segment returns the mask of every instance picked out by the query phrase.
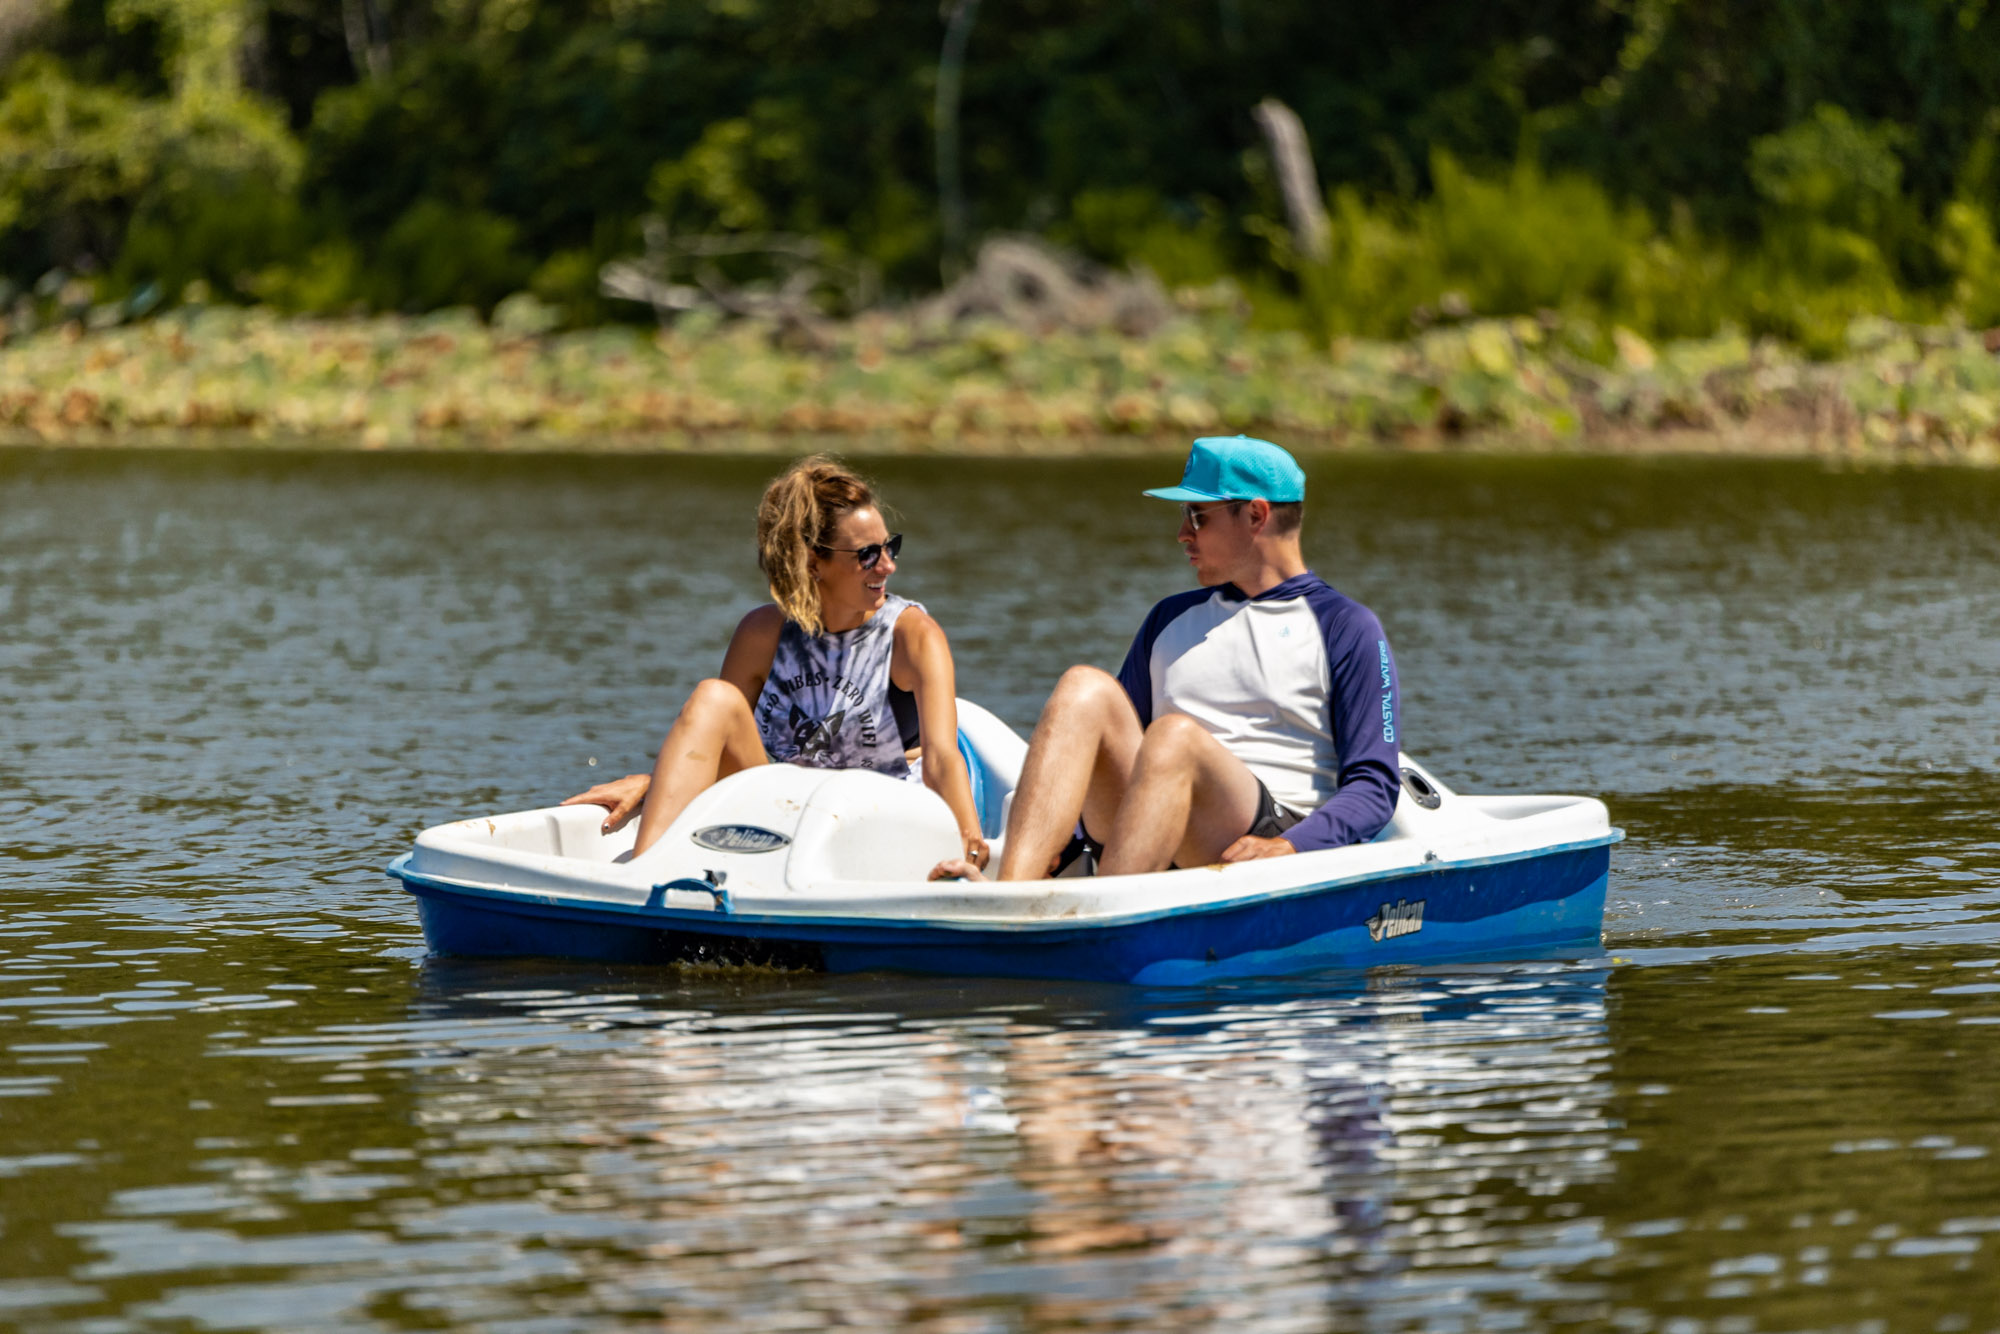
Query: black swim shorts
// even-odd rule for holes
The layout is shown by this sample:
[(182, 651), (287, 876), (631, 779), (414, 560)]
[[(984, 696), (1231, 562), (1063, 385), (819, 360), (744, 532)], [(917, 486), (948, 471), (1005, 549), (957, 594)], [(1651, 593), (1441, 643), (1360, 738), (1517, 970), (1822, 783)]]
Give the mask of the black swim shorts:
[(1251, 836), (1262, 838), (1276, 838), (1303, 818), (1279, 807), (1266, 786), (1258, 780), (1259, 796), (1256, 814), (1247, 833)]
[[(1065, 877), (1095, 876), (1103, 851), (1103, 844), (1091, 836), (1079, 822), (1072, 837), (1059, 854), (1054, 876)], [(1258, 806), (1247, 834), (1261, 838), (1277, 838), (1302, 818), (1278, 806), (1267, 787), (1259, 780)]]

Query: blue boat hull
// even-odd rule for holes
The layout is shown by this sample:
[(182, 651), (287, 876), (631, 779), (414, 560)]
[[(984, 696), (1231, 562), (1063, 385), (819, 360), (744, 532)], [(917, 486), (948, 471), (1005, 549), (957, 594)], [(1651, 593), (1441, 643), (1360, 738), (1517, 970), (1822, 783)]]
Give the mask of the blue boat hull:
[(739, 960), (849, 972), (883, 970), (933, 974), (1091, 980), (1173, 985), (1318, 970), (1535, 954), (1598, 941), (1608, 880), (1610, 840), (1511, 858), (1440, 864), (1392, 877), (1302, 889), (1284, 894), (1077, 927), (964, 925), (854, 918), (802, 918), (588, 904), (479, 890), (424, 878), (399, 865), (391, 870), (417, 898), (426, 939), (436, 954), (475, 956), (536, 955), (624, 962), (667, 962), (692, 959)]

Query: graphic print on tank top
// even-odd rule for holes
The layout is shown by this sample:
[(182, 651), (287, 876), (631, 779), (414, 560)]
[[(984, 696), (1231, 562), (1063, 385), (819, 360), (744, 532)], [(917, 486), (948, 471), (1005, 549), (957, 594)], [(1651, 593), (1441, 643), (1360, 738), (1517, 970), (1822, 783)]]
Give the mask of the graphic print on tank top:
[(882, 609), (854, 630), (810, 636), (789, 619), (784, 624), (766, 683), (756, 702), (755, 717), (765, 749), (771, 760), (822, 768), (869, 768), (897, 778), (909, 776), (904, 741), (890, 702), (894, 624), (904, 609), (919, 605), (889, 594)]

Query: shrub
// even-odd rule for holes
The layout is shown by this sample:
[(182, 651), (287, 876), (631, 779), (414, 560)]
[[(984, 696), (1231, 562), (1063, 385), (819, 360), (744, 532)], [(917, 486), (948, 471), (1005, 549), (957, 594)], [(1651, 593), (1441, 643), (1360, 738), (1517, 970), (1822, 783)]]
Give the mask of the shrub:
[(316, 244), (295, 260), (269, 265), (251, 278), (247, 284), (252, 295), (259, 300), (286, 311), (328, 315), (366, 306), (366, 285), (360, 253), (352, 243), (341, 237)]
[(212, 194), (192, 197), (148, 200), (134, 214), (111, 277), (114, 285), (129, 289), (153, 282), (169, 293), (178, 293), (199, 279), (225, 297), (241, 300), (267, 299), (265, 276), (275, 266), (295, 262), (307, 249), (305, 224), (294, 196), (255, 182), (237, 182)]
[(531, 278), (528, 289), (535, 297), (556, 312), (565, 327), (578, 327), (607, 322), (610, 312), (599, 292), (598, 276), (603, 261), (595, 251), (582, 248), (560, 251), (541, 264)]
[(1596, 183), (1579, 175), (1549, 175), (1525, 159), (1503, 175), (1482, 177), (1440, 150), (1431, 160), (1435, 192), (1419, 202), (1371, 204), (1350, 188), (1331, 197), (1332, 256), (1320, 273), (1301, 273), (1302, 285), (1329, 331), (1395, 337), (1438, 316), (1519, 315), (1556, 311), (1583, 321), (1627, 324), (1653, 335), (1713, 331), (1728, 264), (1718, 249), (1704, 242), (1684, 215), (1663, 235), (1640, 207), (1618, 204)]
[(1227, 224), (1220, 205), (1211, 199), (1175, 208), (1155, 190), (1140, 187), (1089, 189), (1073, 198), (1067, 225), (1057, 229), (1058, 239), (1075, 245), (1093, 258), (1107, 263), (1144, 265), (1169, 287), (1202, 285), (1230, 275), (1239, 265), (1227, 246)]
[[(104, 264), (115, 260), (128, 281), (166, 278), (165, 270), (230, 283), (245, 264), (262, 262), (267, 245), (255, 233), (270, 226), (298, 176), (298, 148), (270, 108), (225, 90), (201, 98), (145, 99), (114, 88), (77, 83), (51, 55), (25, 55), (10, 72), (0, 104), (0, 253), (16, 268), (76, 263), (86, 256)], [(140, 251), (128, 261), (124, 253), (136, 226)], [(176, 250), (164, 234), (185, 232)]]
[(367, 270), (367, 294), (376, 308), (418, 311), (464, 305), (489, 311), (500, 299), (524, 286), (533, 270), (530, 262), (516, 248), (517, 228), (511, 221), (483, 211), (428, 198), (418, 201), (391, 225)]
[(1910, 310), (1890, 259), (1916, 224), (1900, 197), (1901, 167), (1895, 149), (1907, 138), (1897, 126), (1859, 124), (1838, 107), (1822, 104), (1807, 119), (1752, 143), (1747, 167), (1764, 209), (1761, 243), (1744, 268), (1739, 303), (1750, 331), (1790, 339), (1817, 355), (1832, 356), (1843, 350), (1847, 325), (1860, 314), (1902, 317)]

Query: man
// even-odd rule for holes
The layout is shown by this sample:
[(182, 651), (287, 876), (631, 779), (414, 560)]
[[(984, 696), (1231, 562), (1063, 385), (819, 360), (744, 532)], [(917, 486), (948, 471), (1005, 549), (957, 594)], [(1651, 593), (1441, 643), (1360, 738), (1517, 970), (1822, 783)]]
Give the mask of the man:
[[(1202, 588), (1165, 599), (1149, 612), (1116, 678), (1094, 667), (1074, 666), (1060, 679), (1035, 729), (1014, 799), (998, 876), (1002, 880), (1040, 878), (1094, 859), (1100, 874), (1129, 874), (1325, 849), (1372, 839), (1393, 815), (1399, 789), (1398, 688), (1393, 657), (1376, 616), (1308, 571), (1299, 547), (1305, 476), (1291, 455), (1271, 442), (1239, 436), (1195, 440), (1180, 485), (1144, 493), (1181, 504), (1180, 542)], [(937, 866), (933, 878), (981, 878), (977, 869), (957, 858)]]

